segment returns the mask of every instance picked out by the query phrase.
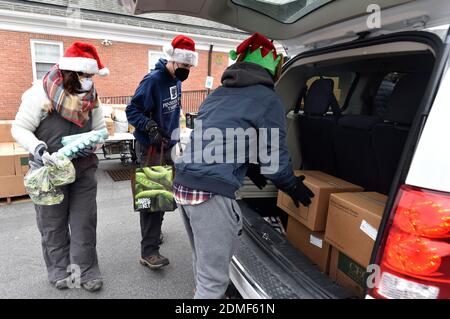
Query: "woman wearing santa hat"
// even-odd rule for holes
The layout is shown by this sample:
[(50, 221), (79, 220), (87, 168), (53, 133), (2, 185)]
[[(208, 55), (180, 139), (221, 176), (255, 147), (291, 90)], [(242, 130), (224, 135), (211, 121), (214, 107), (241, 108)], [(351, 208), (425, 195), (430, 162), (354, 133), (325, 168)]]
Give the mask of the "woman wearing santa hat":
[[(155, 70), (146, 75), (139, 85), (126, 111), (129, 123), (135, 127), (136, 148), (137, 162), (143, 165), (159, 165), (161, 145), (163, 142), (166, 164), (172, 164), (171, 149), (178, 141), (178, 136), (171, 136), (179, 129), (181, 104), (181, 83), (188, 78), (191, 67), (196, 66), (198, 62), (198, 55), (195, 51), (195, 42), (190, 38), (183, 35), (178, 35), (171, 42), (163, 47), (167, 59), (160, 59), (156, 65)], [(140, 212), (140, 222), (142, 238), (140, 263), (152, 269), (157, 269), (169, 265), (169, 260), (158, 252), (161, 242), (161, 229), (164, 212), (144, 213)], [(152, 158), (147, 159), (150, 146), (157, 151)]]
[[(30, 165), (38, 167), (43, 165), (43, 160), (51, 161), (52, 156), (62, 147), (61, 141), (62, 137), (105, 128), (105, 122), (99, 106), (99, 100), (92, 78), (96, 74), (103, 76), (109, 75), (109, 71), (102, 63), (94, 46), (80, 42), (75, 42), (67, 50), (57, 65), (53, 66), (43, 79), (35, 82), (32, 87), (23, 94), (22, 102), (12, 127), (12, 134), (18, 143), (31, 152)], [(78, 274), (82, 287), (90, 292), (100, 290), (103, 284), (97, 258), (96, 241), (97, 208), (96, 204), (97, 184), (95, 175), (98, 165), (98, 159), (93, 150), (78, 153), (76, 158), (72, 161), (76, 170), (76, 181), (72, 184), (62, 187), (64, 200), (60, 205), (48, 206), (35, 205), (38, 227), (41, 234), (44, 259), (47, 267), (49, 281), (58, 289), (73, 287), (73, 277), (71, 273)]]

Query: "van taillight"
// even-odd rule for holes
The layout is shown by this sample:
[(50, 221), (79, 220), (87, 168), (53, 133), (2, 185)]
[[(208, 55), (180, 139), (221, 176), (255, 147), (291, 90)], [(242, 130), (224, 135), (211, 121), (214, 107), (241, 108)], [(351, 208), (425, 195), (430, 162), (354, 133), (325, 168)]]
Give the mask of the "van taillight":
[(377, 286), (369, 291), (369, 295), (376, 298), (450, 298), (450, 194), (420, 189), (408, 186), (402, 186), (397, 196), (389, 222), (384, 232), (383, 237), (376, 261), (380, 266), (381, 271)]

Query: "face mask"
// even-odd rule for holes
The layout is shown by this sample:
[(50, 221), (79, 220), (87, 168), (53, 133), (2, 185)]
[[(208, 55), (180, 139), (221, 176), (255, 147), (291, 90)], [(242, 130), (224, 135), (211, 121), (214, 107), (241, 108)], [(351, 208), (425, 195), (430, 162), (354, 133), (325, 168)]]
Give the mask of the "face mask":
[(175, 71), (175, 74), (176, 78), (182, 82), (186, 80), (189, 77), (190, 71), (189, 69), (182, 68), (178, 67)]
[(81, 89), (81, 91), (86, 92), (90, 91), (91, 90), (93, 86), (93, 82), (92, 78), (82, 78), (84, 79), (80, 79)]

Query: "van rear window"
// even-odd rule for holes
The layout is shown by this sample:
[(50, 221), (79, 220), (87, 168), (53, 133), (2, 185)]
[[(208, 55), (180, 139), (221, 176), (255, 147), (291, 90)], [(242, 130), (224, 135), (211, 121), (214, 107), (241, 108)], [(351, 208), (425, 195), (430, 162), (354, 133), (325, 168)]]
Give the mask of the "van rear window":
[[(333, 92), (341, 109), (344, 105), (347, 97), (350, 91), (353, 81), (355, 80), (356, 74), (351, 72), (342, 72), (344, 73), (334, 74), (320, 75), (314, 76), (308, 79), (307, 84), (307, 88), (310, 88), (313, 83), (321, 78), (329, 79), (333, 80), (334, 84), (334, 88)], [(300, 109), (303, 110), (304, 108), (304, 99), (302, 99)]]

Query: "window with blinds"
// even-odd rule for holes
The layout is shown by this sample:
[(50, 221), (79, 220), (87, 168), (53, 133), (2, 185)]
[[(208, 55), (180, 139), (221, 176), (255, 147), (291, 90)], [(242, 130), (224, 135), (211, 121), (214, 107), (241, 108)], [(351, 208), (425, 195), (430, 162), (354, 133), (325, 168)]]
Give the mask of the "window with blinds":
[(59, 58), (63, 55), (63, 43), (61, 42), (42, 41), (36, 40), (32, 40), (31, 43), (32, 56), (33, 70), (33, 74), (34, 80), (38, 80), (42, 79), (45, 74), (49, 71), (51, 67), (59, 62)]

